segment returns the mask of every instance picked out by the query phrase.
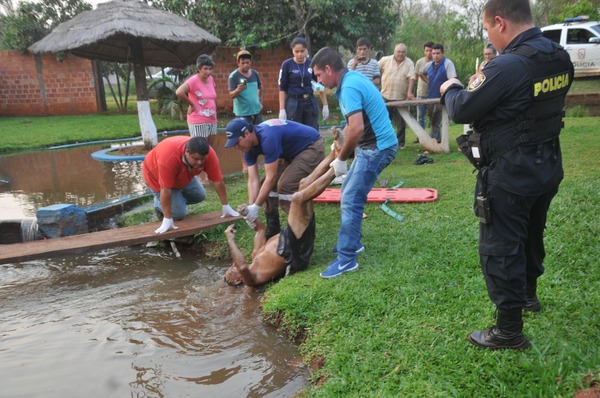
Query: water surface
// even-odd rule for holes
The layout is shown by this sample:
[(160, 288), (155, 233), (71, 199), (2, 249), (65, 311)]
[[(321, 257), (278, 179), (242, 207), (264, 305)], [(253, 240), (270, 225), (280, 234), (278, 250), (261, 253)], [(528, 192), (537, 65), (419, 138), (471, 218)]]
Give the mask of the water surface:
[(262, 320), (259, 309), (260, 291), (247, 288), (233, 288), (223, 283), (222, 276), (228, 264), (199, 258), (192, 251), (182, 251), (183, 259), (176, 259), (168, 249), (130, 247), (61, 259), (0, 265), (0, 396), (5, 397), (204, 397), (290, 397), (301, 389), (305, 381), (297, 348)]

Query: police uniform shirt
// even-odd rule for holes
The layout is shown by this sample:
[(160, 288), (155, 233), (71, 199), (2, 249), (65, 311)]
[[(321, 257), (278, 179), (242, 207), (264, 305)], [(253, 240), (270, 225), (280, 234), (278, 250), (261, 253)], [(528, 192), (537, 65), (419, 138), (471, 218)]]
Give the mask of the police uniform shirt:
[[(458, 85), (453, 85), (448, 88), (442, 98), (449, 114), (456, 123), (466, 124), (471, 123), (474, 130), (483, 133), (502, 130), (503, 126), (509, 126), (531, 106), (534, 92), (532, 78), (526, 65), (521, 56), (510, 53), (514, 49), (524, 43), (542, 52), (554, 52), (554, 44), (543, 36), (540, 29), (536, 27), (521, 33), (509, 44), (502, 54), (492, 59), (478, 75), (476, 80), (465, 89)], [(558, 184), (563, 176), (562, 164), (559, 149), (553, 152), (547, 149), (542, 152), (541, 163), (535, 163), (537, 145), (519, 145), (496, 160), (494, 168), (503, 174), (489, 172), (490, 183), (497, 184), (507, 191), (522, 195), (537, 194)], [(570, 84), (569, 78), (559, 83), (554, 89), (563, 89), (565, 84)], [(569, 66), (565, 66), (565, 73), (568, 73)], [(560, 122), (555, 128), (560, 129)], [(519, 177), (512, 178), (506, 176)]]

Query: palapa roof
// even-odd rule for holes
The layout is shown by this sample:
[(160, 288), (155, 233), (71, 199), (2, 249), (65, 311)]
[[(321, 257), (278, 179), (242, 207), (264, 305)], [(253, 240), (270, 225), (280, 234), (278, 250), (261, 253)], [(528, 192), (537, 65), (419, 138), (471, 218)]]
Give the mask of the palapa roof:
[(81, 57), (117, 62), (133, 62), (130, 46), (130, 41), (140, 38), (143, 51), (144, 65), (177, 67), (182, 68), (195, 63), (197, 56), (203, 53), (212, 53), (220, 43), (219, 39), (190, 21), (169, 12), (163, 11), (136, 0), (116, 0), (106, 3), (100, 3), (96, 9), (80, 13), (70, 20), (60, 24), (48, 35), (28, 48), (33, 54), (42, 53), (68, 52)]

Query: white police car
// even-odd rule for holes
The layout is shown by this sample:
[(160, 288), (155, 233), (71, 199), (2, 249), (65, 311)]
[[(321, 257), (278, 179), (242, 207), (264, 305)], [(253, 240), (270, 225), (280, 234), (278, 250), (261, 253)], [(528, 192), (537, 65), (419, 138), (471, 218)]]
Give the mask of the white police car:
[(562, 45), (569, 54), (575, 70), (575, 77), (594, 76), (600, 76), (600, 22), (596, 21), (588, 21), (587, 17), (567, 18), (564, 23), (547, 26), (541, 28), (544, 36)]

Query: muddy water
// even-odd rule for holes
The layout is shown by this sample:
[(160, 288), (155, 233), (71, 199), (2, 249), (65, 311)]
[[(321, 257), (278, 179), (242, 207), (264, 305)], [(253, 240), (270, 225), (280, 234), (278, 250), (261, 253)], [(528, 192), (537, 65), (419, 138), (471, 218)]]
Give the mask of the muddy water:
[[(83, 207), (99, 203), (128, 194), (145, 192), (146, 187), (141, 170), (142, 162), (103, 162), (92, 159), (91, 154), (112, 145), (93, 145), (66, 149), (48, 150), (21, 154), (0, 156), (0, 220), (18, 219), (34, 217), (38, 208), (58, 203), (74, 204)], [(227, 137), (223, 134), (218, 134), (214, 148), (219, 158), (222, 171), (225, 175), (241, 171), (241, 156), (238, 150), (222, 148)], [(111, 146), (123, 145), (115, 144)]]
[(246, 288), (232, 288), (221, 280), (227, 264), (195, 260), (193, 253), (183, 252), (183, 259), (176, 259), (166, 250), (139, 247), (105, 251), (85, 256), (0, 266), (0, 396), (5, 397), (213, 397), (291, 397), (305, 384), (304, 374), (296, 347), (262, 321), (259, 310), (261, 292)]
[[(127, 247), (86, 255), (0, 266), (0, 397), (42, 397), (46, 398), (97, 397), (291, 397), (303, 387), (305, 380), (297, 348), (272, 328), (263, 324), (259, 308), (261, 291), (228, 287), (221, 279), (228, 264), (198, 258), (196, 253), (182, 251), (182, 258), (177, 260), (169, 250), (155, 248)], [(68, 203), (86, 206), (131, 193), (144, 192), (145, 186), (141, 172), (141, 162), (100, 162), (92, 159), (90, 154), (108, 146), (86, 146), (0, 157), (0, 220), (34, 217), (37, 208), (57, 203)], [(238, 150), (224, 150), (222, 143), (215, 145), (224, 175), (241, 170), (241, 162)]]

